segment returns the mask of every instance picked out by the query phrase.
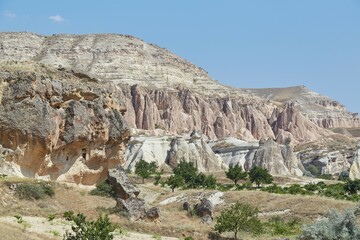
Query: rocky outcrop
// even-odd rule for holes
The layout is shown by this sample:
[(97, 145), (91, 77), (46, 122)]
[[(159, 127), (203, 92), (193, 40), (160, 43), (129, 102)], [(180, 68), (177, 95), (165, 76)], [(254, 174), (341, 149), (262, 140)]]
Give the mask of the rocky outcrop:
[[(301, 87), (281, 89), (237, 89), (222, 85), (208, 76), (204, 70), (164, 49), (127, 35), (104, 34), (86, 35), (76, 35), (64, 34), (48, 36), (43, 36), (30, 33), (0, 33), (0, 60), (34, 61), (49, 65), (53, 68), (72, 71), (77, 76), (82, 77), (86, 76), (89, 81), (111, 82), (121, 87), (120, 99), (126, 99), (125, 104), (128, 110), (125, 117), (130, 127), (134, 128), (152, 130), (159, 128), (163, 129), (172, 134), (181, 134), (198, 128), (210, 139), (227, 137), (231, 136), (247, 140), (253, 140), (263, 138), (276, 138), (280, 144), (286, 137), (292, 137), (296, 140), (301, 141), (313, 140), (326, 135), (324, 128), (360, 126), (360, 122), (358, 117), (348, 112), (337, 102)], [(53, 97), (53, 104), (56, 104), (57, 99)], [(287, 103), (297, 105), (289, 107)]]
[(124, 213), (125, 213), (127, 217), (131, 220), (135, 221), (146, 218), (146, 208), (145, 201), (142, 199), (138, 198), (134, 196), (130, 196), (128, 199), (117, 198), (117, 201), (116, 208), (120, 210)]
[(193, 132), (190, 137), (182, 136), (164, 136), (160, 137), (150, 136), (146, 136), (132, 137), (125, 153), (125, 160), (124, 168), (134, 171), (136, 163), (142, 159), (148, 162), (156, 162), (159, 167), (165, 166), (175, 167), (180, 161), (193, 162), (194, 164), (200, 172), (216, 172), (225, 170), (227, 167), (219, 156), (214, 153), (201, 134), (197, 132)]
[(124, 145), (129, 137), (129, 131), (122, 115), (126, 109), (113, 84), (99, 84), (88, 79), (78, 77), (71, 72), (50, 69), (40, 64), (24, 62), (0, 62), (0, 143), (4, 149), (0, 161), (2, 165), (6, 165), (9, 173), (19, 176), (42, 178), (86, 184), (93, 184), (106, 177), (107, 170), (123, 162)]
[(131, 183), (131, 182), (126, 174), (125, 170), (120, 166), (116, 167), (118, 168), (111, 169), (109, 170), (108, 175), (108, 179), (113, 187), (115, 191), (115, 194), (116, 198), (120, 198), (124, 200), (126, 200), (131, 197), (135, 197), (135, 198), (139, 195), (140, 191), (135, 185)]
[(213, 210), (214, 206), (213, 206), (212, 202), (205, 198), (202, 198), (200, 202), (194, 206), (195, 212), (196, 210), (196, 215), (200, 217), (203, 224), (211, 224), (213, 220)]
[(349, 175), (350, 179), (354, 180), (355, 179), (360, 179), (360, 144), (358, 144), (357, 147), (357, 149), (355, 153), (353, 162), (350, 168)]
[(182, 137), (177, 137), (173, 139), (170, 145), (171, 147), (169, 153), (168, 163), (171, 167), (175, 167), (179, 163), (183, 161), (188, 162), (193, 162), (195, 167), (201, 172), (211, 172), (222, 171), (227, 169), (227, 167), (219, 156), (215, 154), (205, 140), (198, 134), (192, 134), (189, 140)]
[(271, 174), (282, 175), (292, 175), (303, 176), (304, 169), (300, 161), (296, 158), (290, 145), (280, 145), (276, 143), (273, 139), (268, 139), (262, 146), (261, 144), (259, 148), (256, 152), (253, 159), (246, 161), (244, 165), (245, 170), (249, 170), (255, 166), (261, 167), (267, 169)]

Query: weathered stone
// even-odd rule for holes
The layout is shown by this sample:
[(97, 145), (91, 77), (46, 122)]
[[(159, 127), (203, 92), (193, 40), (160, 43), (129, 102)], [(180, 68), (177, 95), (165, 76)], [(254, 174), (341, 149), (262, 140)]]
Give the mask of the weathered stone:
[(146, 212), (146, 216), (147, 220), (155, 222), (153, 221), (160, 221), (160, 209), (157, 207), (153, 207), (149, 209)]
[(183, 210), (188, 212), (191, 211), (191, 204), (190, 206), (189, 202), (184, 202), (182, 208), (183, 206)]
[(198, 216), (201, 218), (202, 223), (207, 224), (211, 224), (213, 219), (213, 206), (212, 202), (205, 198), (201, 199), (200, 203), (196, 204), (194, 208), (195, 208), (196, 214)]
[(138, 220), (146, 218), (146, 210), (145, 201), (136, 197), (132, 196), (128, 197), (130, 198), (125, 199), (117, 198), (117, 203), (116, 207), (121, 210), (124, 211), (131, 220)]
[(118, 99), (109, 104), (111, 96), (117, 96), (116, 88), (112, 85), (107, 83), (100, 84), (76, 77), (72, 73), (48, 68), (42, 64), (31, 62), (9, 62), (0, 62), (0, 75), (5, 77), (0, 79), (0, 144), (5, 148), (15, 152), (1, 159), (8, 168), (9, 174), (20, 176), (41, 178), (78, 183), (87, 185), (97, 183), (106, 177), (107, 170), (123, 162), (124, 145), (129, 137), (129, 130), (121, 114), (126, 108)]
[(109, 169), (108, 178), (108, 179), (112, 185), (115, 191), (116, 197), (121, 199), (126, 200), (131, 197), (135, 198), (139, 195), (140, 191), (135, 185), (131, 183), (131, 182), (126, 174), (125, 170), (120, 166), (117, 166), (119, 167), (113, 169)]

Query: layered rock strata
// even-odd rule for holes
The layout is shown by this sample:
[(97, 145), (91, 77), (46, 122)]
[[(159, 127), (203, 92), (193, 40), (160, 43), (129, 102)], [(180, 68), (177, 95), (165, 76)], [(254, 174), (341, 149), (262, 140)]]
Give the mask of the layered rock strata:
[(85, 184), (93, 184), (106, 177), (107, 169), (122, 163), (125, 144), (129, 137), (129, 130), (122, 116), (126, 109), (115, 86), (108, 83), (99, 84), (86, 77), (80, 77), (71, 72), (50, 69), (42, 64), (11, 61), (13, 62), (0, 62), (0, 143), (3, 150), (0, 159), (1, 164), (8, 173), (20, 176), (41, 178)]
[(86, 76), (90, 79), (103, 82), (110, 82), (121, 85), (122, 91), (122, 97), (126, 97), (126, 106), (128, 110), (125, 116), (130, 127), (151, 130), (161, 127), (174, 134), (181, 134), (198, 128), (211, 139), (232, 136), (248, 140), (264, 138), (276, 138), (279, 143), (289, 137), (299, 141), (315, 140), (329, 134), (324, 128), (359, 126), (359, 118), (349, 112), (337, 102), (301, 87), (282, 89), (236, 89), (222, 85), (208, 76), (204, 70), (164, 49), (131, 36), (110, 34), (80, 35), (63, 34), (48, 36), (43, 36), (30, 33), (0, 33), (0, 60), (31, 61), (37, 61), (59, 69), (67, 69), (80, 76)]

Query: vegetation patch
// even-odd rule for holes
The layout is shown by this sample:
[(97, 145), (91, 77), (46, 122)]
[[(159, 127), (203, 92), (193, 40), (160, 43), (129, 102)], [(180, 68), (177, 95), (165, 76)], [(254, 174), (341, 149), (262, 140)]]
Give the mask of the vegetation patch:
[(17, 184), (15, 190), (15, 194), (21, 199), (32, 200), (36, 200), (43, 199), (47, 197), (51, 197), (55, 195), (54, 186), (52, 183), (41, 182), (37, 182), (35, 183), (21, 183)]

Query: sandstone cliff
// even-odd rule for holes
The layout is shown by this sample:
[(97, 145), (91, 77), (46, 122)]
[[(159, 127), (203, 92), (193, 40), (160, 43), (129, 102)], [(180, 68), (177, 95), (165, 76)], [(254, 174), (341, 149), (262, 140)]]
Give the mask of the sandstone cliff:
[(72, 35), (66, 34), (47, 36), (43, 36), (30, 33), (0, 33), (0, 60), (37, 61), (59, 69), (66, 69), (73, 72), (79, 76), (86, 75), (90, 79), (102, 82), (111, 82), (119, 85), (128, 110), (125, 117), (130, 127), (144, 129), (165, 128), (169, 133), (180, 134), (196, 129), (201, 130), (208, 138), (220, 138), (231, 136), (249, 140), (272, 137), (281, 142), (290, 137), (298, 141), (314, 140), (329, 134), (324, 128), (336, 127), (359, 126), (359, 118), (349, 113), (339, 103), (308, 90), (288, 89), (269, 89), (257, 90), (251, 89), (243, 90), (224, 86), (209, 77), (204, 70), (164, 49), (127, 35), (104, 34), (90, 35)]
[(93, 184), (106, 176), (108, 168), (114, 167), (123, 161), (124, 145), (129, 137), (129, 131), (122, 115), (125, 111), (125, 107), (115, 86), (107, 83), (99, 84), (86, 77), (80, 77), (70, 72), (50, 69), (43, 65), (34, 63), (10, 61), (11, 62), (0, 62), (0, 148), (2, 149), (0, 157), (0, 164), (7, 173), (28, 177), (46, 178), (85, 184)]

